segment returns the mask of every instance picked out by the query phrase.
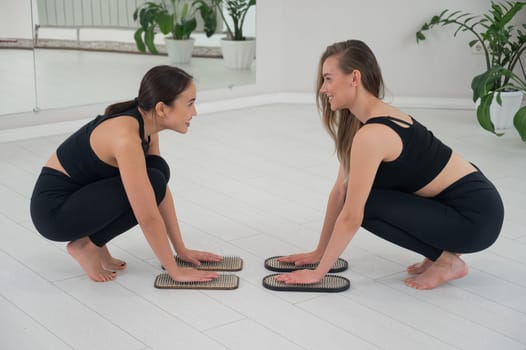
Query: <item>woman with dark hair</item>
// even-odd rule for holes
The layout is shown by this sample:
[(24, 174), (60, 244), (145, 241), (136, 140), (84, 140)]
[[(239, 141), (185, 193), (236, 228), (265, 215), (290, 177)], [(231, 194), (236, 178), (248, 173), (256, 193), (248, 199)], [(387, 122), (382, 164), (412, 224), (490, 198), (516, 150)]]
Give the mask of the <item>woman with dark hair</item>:
[(317, 101), (324, 123), (335, 144), (340, 166), (336, 182), (329, 196), (325, 218), (318, 246), (313, 252), (285, 256), (280, 260), (298, 265), (320, 262), (315, 270), (302, 270), (278, 276), (277, 279), (286, 283), (313, 283), (321, 280), (344, 250), (360, 226), (388, 241), (423, 255), (424, 261), (407, 267), (407, 272), (415, 276), (405, 279), (406, 285), (418, 289), (432, 289), (448, 281), (464, 277), (469, 269), (459, 254), (481, 251), (494, 243), (502, 227), (504, 212), (502, 201), (495, 187), (475, 165), (463, 159), (411, 116), (383, 102), (383, 81), (380, 68), (374, 55), (366, 44), (355, 39), (330, 45), (321, 57), (318, 70)]
[(92, 280), (102, 282), (113, 280), (116, 276), (116, 271), (126, 268), (125, 262), (111, 257), (106, 244), (113, 238), (139, 224), (149, 244), (159, 260), (173, 279), (179, 281), (209, 281), (218, 277), (217, 273), (201, 271), (191, 268), (180, 268), (176, 264), (170, 242), (181, 259), (197, 265), (202, 261), (219, 261), (221, 257), (212, 253), (190, 250), (183, 243), (168, 182), (170, 175), (169, 166), (160, 155), (158, 132), (166, 129), (185, 134), (188, 130), (192, 117), (196, 115), (195, 105), (196, 89), (192, 77), (182, 70), (171, 66), (158, 66), (149, 70), (143, 77), (137, 98), (108, 106), (104, 113), (83, 126), (60, 145), (44, 166), (34, 188), (31, 200), (31, 217), (36, 228), (45, 237), (54, 241), (68, 241), (67, 250)]

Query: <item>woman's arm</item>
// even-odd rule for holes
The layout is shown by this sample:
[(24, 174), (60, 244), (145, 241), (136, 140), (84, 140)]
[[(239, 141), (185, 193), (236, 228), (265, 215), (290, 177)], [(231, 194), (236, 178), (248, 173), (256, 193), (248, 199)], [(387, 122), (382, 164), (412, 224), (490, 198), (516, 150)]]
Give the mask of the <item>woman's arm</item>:
[[(177, 253), (184, 250), (185, 247), (179, 227), (172, 195), (168, 185), (167, 185), (165, 197), (163, 201), (159, 206), (159, 210), (167, 231), (168, 236), (173, 246)], [(150, 136), (150, 142), (148, 150), (148, 155), (152, 155), (161, 156), (160, 149), (159, 134), (155, 133)]]
[(307, 253), (295, 254), (283, 257), (279, 259), (280, 262), (297, 264), (297, 266), (319, 262), (324, 253), (334, 228), (335, 222), (343, 207), (346, 195), (345, 174), (342, 166), (340, 165), (336, 181), (329, 195), (324, 221), (317, 247), (314, 251)]
[(154, 192), (149, 180), (140, 139), (137, 135), (137, 125), (131, 121), (126, 121), (121, 124), (121, 128), (114, 134), (110, 145), (112, 153), (116, 160), (127, 196), (135, 216), (149, 244), (159, 260), (171, 277), (180, 281), (208, 281), (218, 276), (216, 273), (210, 273), (193, 269), (185, 269), (177, 267), (167, 236), (167, 228), (157, 205)]
[(315, 283), (322, 279), (343, 252), (361, 225), (366, 201), (369, 195), (379, 165), (389, 152), (388, 147), (388, 142), (380, 142), (376, 140), (385, 140), (385, 131), (375, 126), (361, 127), (354, 139), (351, 154), (350, 170), (346, 198), (343, 207), (336, 220), (325, 250), (318, 266), (315, 270), (302, 270), (278, 276), (277, 279), (286, 283)]
[[(201, 261), (221, 261), (221, 256), (207, 252), (190, 250), (185, 247), (178, 221), (172, 194), (168, 185), (167, 185), (165, 197), (161, 204), (159, 206), (159, 210), (165, 224), (168, 236), (178, 256), (182, 259), (195, 265), (199, 265)], [(150, 144), (148, 151), (148, 155), (155, 155), (160, 156), (160, 146), (158, 133), (151, 135)]]
[(344, 171), (342, 165), (339, 168), (337, 179), (329, 196), (324, 222), (318, 245), (316, 251), (320, 254), (320, 258), (324, 253), (334, 229), (335, 223), (342, 209), (343, 209), (346, 197), (346, 188)]
[(165, 197), (159, 208), (162, 217), (165, 223), (168, 235), (176, 251), (179, 258), (194, 265), (200, 265), (200, 261), (212, 261), (214, 262), (221, 261), (222, 257), (218, 255), (209, 252), (187, 249), (183, 241), (177, 218), (173, 198), (169, 188), (167, 185)]

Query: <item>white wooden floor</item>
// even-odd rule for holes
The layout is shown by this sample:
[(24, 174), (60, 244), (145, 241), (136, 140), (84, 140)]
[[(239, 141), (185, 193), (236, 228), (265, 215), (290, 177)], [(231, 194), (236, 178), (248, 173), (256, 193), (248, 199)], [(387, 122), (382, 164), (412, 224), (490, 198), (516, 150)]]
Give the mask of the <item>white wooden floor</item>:
[(38, 235), (29, 219), (29, 200), (34, 182), (42, 164), (66, 135), (52, 136), (0, 144), (0, 348), (5, 349), (287, 349), (526, 349), (526, 217), (525, 196), (526, 148), (514, 130), (500, 139), (485, 132), (476, 123), (474, 111), (408, 110), (414, 117), (429, 126), (440, 138), (483, 169), (501, 191), (506, 207), (506, 218), (502, 233), (495, 245), (483, 252), (464, 256), (471, 269), (468, 276), (432, 291), (416, 291), (403, 285), (405, 266), (420, 259), (417, 255), (383, 241), (364, 231), (360, 231), (342, 256), (350, 261), (350, 269), (342, 274), (351, 280), (351, 290), (337, 294), (282, 293), (265, 290), (260, 280), (269, 273), (262, 265), (266, 257), (312, 249), (316, 244), (323, 218), (327, 196), (338, 169), (331, 141), (323, 129), (314, 105), (282, 104), (196, 116), (188, 134), (162, 133), (161, 147), (172, 168), (171, 184), (185, 240), (189, 247), (242, 257), (244, 262), (239, 289), (232, 291), (200, 291), (158, 290), (153, 287), (154, 278), (161, 270), (139, 229), (133, 229), (115, 239), (110, 245), (111, 253), (128, 261), (128, 268), (111, 283), (92, 283), (66, 252), (64, 244), (49, 242)]

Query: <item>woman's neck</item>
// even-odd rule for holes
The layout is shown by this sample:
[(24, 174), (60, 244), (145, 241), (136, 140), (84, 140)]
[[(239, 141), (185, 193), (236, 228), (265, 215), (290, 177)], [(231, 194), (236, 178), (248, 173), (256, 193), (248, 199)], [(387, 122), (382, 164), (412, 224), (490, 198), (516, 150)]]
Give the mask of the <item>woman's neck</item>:
[(379, 114), (383, 110), (385, 109), (385, 103), (378, 98), (369, 93), (364, 91), (365, 93), (357, 99), (356, 103), (351, 109), (351, 111), (355, 116), (358, 119), (363, 123), (366, 123), (368, 119)]
[(150, 113), (143, 111), (140, 107), (139, 110), (138, 108), (139, 112), (140, 113), (143, 120), (145, 137), (147, 137), (160, 131), (160, 129), (156, 121), (157, 120), (154, 116), (154, 112)]

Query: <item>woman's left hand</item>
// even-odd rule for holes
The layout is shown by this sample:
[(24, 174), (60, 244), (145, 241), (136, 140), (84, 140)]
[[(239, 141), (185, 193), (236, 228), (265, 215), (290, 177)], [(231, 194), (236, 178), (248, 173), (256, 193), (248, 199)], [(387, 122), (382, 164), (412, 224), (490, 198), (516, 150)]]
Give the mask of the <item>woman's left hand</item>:
[(316, 270), (310, 270), (306, 269), (304, 270), (298, 270), (293, 272), (280, 275), (275, 278), (278, 281), (288, 284), (311, 284), (316, 283), (321, 281), (324, 275), (320, 275)]
[(201, 261), (218, 262), (222, 260), (221, 256), (209, 252), (194, 250), (186, 249), (181, 252), (177, 252), (177, 256), (182, 260), (190, 263), (196, 266), (199, 266)]

